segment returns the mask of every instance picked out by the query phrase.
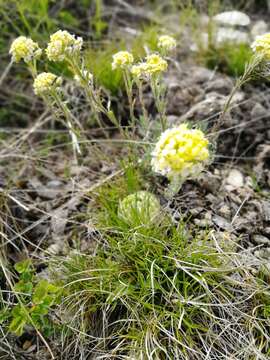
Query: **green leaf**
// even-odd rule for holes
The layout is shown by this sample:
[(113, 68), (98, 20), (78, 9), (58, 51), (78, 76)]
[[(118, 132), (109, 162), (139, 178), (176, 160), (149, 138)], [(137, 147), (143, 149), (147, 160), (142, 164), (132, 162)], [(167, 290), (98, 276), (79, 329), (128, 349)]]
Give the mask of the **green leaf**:
[(23, 273), (31, 271), (32, 263), (30, 259), (29, 259), (22, 261), (15, 264), (15, 268), (18, 273), (23, 274)]
[(12, 313), (13, 318), (9, 326), (9, 330), (14, 333), (18, 336), (21, 336), (23, 332), (24, 327), (26, 324), (28, 320), (27, 311), (25, 308), (20, 305), (17, 305), (13, 308)]
[(46, 297), (48, 293), (48, 289), (49, 285), (50, 285), (48, 281), (44, 279), (41, 279), (37, 285), (36, 285), (33, 296), (33, 300), (32, 298), (34, 304), (41, 304), (44, 300)]
[(23, 280), (21, 280), (17, 283), (16, 283), (14, 287), (15, 291), (27, 294), (31, 294), (33, 289), (33, 284), (30, 282), (26, 282)]
[(10, 311), (6, 308), (1, 310), (0, 311), (0, 324), (4, 322), (9, 319), (10, 315)]
[(58, 15), (60, 20), (65, 24), (70, 26), (74, 26), (74, 27), (79, 25), (79, 23), (78, 19), (74, 17), (71, 13), (65, 10), (61, 10), (63, 11), (60, 11), (59, 15)]

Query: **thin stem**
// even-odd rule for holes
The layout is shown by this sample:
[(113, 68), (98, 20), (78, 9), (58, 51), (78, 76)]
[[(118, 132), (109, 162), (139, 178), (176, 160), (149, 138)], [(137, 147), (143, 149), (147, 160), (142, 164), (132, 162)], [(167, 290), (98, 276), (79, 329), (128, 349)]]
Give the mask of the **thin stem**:
[(61, 109), (66, 119), (68, 128), (69, 128), (73, 146), (74, 157), (77, 164), (78, 163), (77, 152), (81, 155), (81, 151), (79, 145), (78, 139), (75, 131), (72, 126), (72, 120), (73, 118), (70, 112), (70, 111), (66, 105), (61, 99), (56, 91), (54, 91), (53, 93), (52, 91), (52, 96), (54, 99), (59, 109)]
[(126, 90), (128, 98), (129, 104), (130, 116), (132, 125), (134, 126), (136, 121), (134, 114), (134, 103), (133, 99), (132, 90), (133, 86), (131, 78), (127, 70), (124, 70), (123, 72), (123, 76)]
[(153, 94), (155, 101), (156, 107), (160, 116), (162, 131), (165, 131), (167, 127), (166, 107), (166, 103), (164, 93), (162, 86), (159, 82), (159, 78), (157, 76), (152, 78), (150, 83)]
[(138, 78), (137, 83), (139, 94), (139, 98), (143, 113), (144, 120), (147, 124), (148, 126), (149, 124), (149, 119), (147, 111), (145, 107), (143, 96), (143, 92), (142, 83)]

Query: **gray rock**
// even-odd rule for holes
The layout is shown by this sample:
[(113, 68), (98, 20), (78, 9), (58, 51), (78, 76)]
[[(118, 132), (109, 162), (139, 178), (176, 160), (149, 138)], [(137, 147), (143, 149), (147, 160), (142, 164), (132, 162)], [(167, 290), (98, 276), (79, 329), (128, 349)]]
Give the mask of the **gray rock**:
[(254, 255), (260, 258), (267, 259), (267, 261), (270, 257), (270, 248), (268, 248), (264, 249), (258, 250), (254, 252)]
[(179, 125), (179, 117), (174, 115), (169, 115), (167, 118), (168, 127), (170, 128), (171, 127), (175, 127), (173, 126)]
[(269, 247), (270, 243), (270, 239), (267, 238), (267, 237), (260, 235), (254, 235), (253, 238), (254, 242), (259, 245), (268, 245)]
[(210, 92), (212, 93), (207, 94), (205, 99), (191, 107), (189, 111), (180, 118), (184, 120), (195, 118), (198, 120), (204, 119), (215, 114), (216, 114), (223, 109), (224, 105), (226, 102), (226, 96), (221, 95), (215, 92)]
[(268, 27), (267, 23), (263, 20), (257, 20), (253, 25), (251, 31), (251, 35), (254, 40), (257, 36), (258, 36), (262, 35), (268, 31)]
[(223, 77), (219, 77), (214, 79), (207, 84), (206, 90), (207, 92), (214, 91), (215, 91), (222, 94), (227, 95), (230, 93), (234, 85), (232, 80), (228, 77), (224, 76)]
[(251, 112), (251, 117), (254, 118), (260, 117), (268, 115), (268, 111), (267, 110), (264, 106), (259, 103), (256, 103), (252, 109)]
[(229, 174), (226, 180), (227, 185), (226, 188), (228, 191), (232, 191), (241, 187), (244, 185), (244, 177), (242, 173), (237, 169), (232, 169)]
[(266, 221), (270, 221), (270, 201), (262, 201), (263, 216)]
[(218, 24), (229, 27), (239, 26), (246, 27), (250, 25), (251, 21), (249, 16), (242, 12), (233, 10), (235, 11), (228, 11), (220, 13), (215, 16), (214, 16), (213, 20)]
[(218, 215), (214, 215), (212, 219), (215, 225), (216, 225), (220, 228), (227, 231), (231, 232), (233, 231), (233, 227), (230, 222), (229, 222), (224, 218)]
[(64, 185), (63, 184), (60, 180), (52, 180), (47, 183), (47, 187), (51, 188), (52, 189), (58, 188)]
[(191, 70), (192, 76), (195, 82), (200, 83), (204, 83), (210, 80), (214, 77), (215, 72), (204, 67), (203, 67), (195, 66), (197, 67), (192, 67)]
[(217, 30), (216, 34), (215, 39), (216, 46), (220, 46), (227, 43), (242, 44), (248, 44), (250, 41), (249, 35), (247, 32), (230, 28), (224, 28), (222, 27)]

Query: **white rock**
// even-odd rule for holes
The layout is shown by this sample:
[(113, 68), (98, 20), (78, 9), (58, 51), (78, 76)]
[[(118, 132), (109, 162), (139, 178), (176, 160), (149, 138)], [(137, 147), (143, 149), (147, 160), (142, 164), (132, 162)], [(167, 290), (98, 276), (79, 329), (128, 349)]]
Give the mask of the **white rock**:
[(268, 29), (268, 26), (266, 22), (262, 20), (258, 20), (260, 21), (256, 21), (252, 27), (251, 31), (251, 35), (254, 40), (256, 37), (264, 34), (267, 33)]
[(226, 180), (226, 182), (230, 187), (227, 188), (232, 190), (239, 188), (243, 186), (244, 184), (244, 177), (243, 175), (240, 171), (236, 169), (232, 169), (229, 174)]
[(245, 44), (247, 44), (250, 42), (248, 33), (247, 33), (243, 31), (234, 29), (235, 28), (231, 28), (219, 27), (221, 28), (217, 29), (215, 40), (216, 45), (222, 45), (225, 43)]
[(218, 14), (212, 19), (217, 23), (226, 26), (243, 26), (245, 27), (250, 25), (251, 21), (249, 17), (249, 16), (242, 12), (238, 11), (227, 11)]

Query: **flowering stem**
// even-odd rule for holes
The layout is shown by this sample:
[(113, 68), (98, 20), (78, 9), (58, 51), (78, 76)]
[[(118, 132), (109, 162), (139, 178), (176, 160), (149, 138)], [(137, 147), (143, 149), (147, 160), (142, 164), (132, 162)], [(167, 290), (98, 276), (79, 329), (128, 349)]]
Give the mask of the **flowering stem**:
[(140, 103), (142, 107), (143, 114), (144, 120), (148, 127), (149, 123), (149, 119), (147, 111), (145, 107), (143, 96), (143, 92), (142, 83), (139, 78), (137, 81), (137, 84), (139, 93), (139, 97)]
[(162, 131), (165, 131), (167, 127), (166, 107), (166, 104), (164, 91), (163, 86), (159, 83), (159, 79), (156, 75), (155, 77), (151, 78), (151, 82), (150, 82), (157, 109), (160, 116)]
[(54, 90), (51, 94), (56, 103), (58, 107), (63, 113), (66, 119), (69, 130), (71, 136), (73, 147), (74, 156), (76, 163), (78, 163), (77, 154), (81, 154), (81, 151), (79, 145), (78, 138), (75, 131), (72, 126), (73, 117), (72, 116), (69, 109), (59, 96), (57, 92), (55, 91)]
[(134, 114), (134, 105), (132, 93), (132, 89), (133, 87), (131, 78), (129, 72), (125, 69), (124, 68), (123, 75), (124, 81), (129, 103), (129, 107), (131, 120), (132, 128), (134, 127), (136, 120)]
[(85, 79), (83, 72), (80, 67), (77, 63), (73, 58), (67, 58), (68, 62), (71, 66), (74, 74), (78, 76), (80, 79), (84, 89), (94, 115), (96, 121), (100, 127), (101, 128), (102, 128), (102, 124), (99, 115), (97, 108), (95, 99), (94, 90), (89, 88), (89, 83), (87, 79)]
[[(71, 58), (67, 59), (72, 68), (74, 74), (78, 76), (80, 79), (84, 89), (91, 108), (93, 111), (94, 116), (97, 123), (100, 127), (103, 130), (103, 126), (100, 119), (99, 113), (103, 113), (104, 114), (112, 121), (112, 112), (111, 110), (107, 110), (103, 105), (99, 95), (95, 93), (94, 86), (91, 84), (89, 84), (89, 80), (85, 78), (84, 74), (81, 68), (78, 64), (76, 60), (75, 60)], [(104, 130), (104, 133), (107, 138), (108, 136)], [(116, 119), (115, 117), (114, 115), (114, 119)]]

